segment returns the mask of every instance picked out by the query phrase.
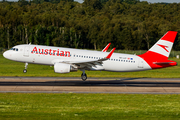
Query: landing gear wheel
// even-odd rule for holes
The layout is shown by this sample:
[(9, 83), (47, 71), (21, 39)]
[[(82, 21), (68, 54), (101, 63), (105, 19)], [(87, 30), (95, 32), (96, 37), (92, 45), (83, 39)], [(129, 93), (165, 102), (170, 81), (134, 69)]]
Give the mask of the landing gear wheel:
[(81, 79), (84, 81), (86, 81), (87, 77), (86, 73), (82, 73), (81, 75)]
[(25, 69), (22, 71), (25, 73), (28, 71)]
[(28, 63), (25, 63), (25, 69), (23, 71), (25, 74), (27, 71)]

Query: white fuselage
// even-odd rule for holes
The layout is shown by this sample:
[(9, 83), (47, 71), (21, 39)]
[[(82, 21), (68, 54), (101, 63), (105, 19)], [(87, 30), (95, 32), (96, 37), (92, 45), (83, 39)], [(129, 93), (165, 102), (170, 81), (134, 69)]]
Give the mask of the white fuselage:
[[(20, 62), (37, 64), (52, 65), (59, 62), (65, 62), (70, 64), (87, 61), (94, 61), (100, 59), (101, 59), (107, 56), (109, 52), (105, 52), (88, 50), (74, 49), (70, 48), (56, 47), (51, 46), (33, 45), (18, 45), (13, 47), (14, 50), (9, 50), (7, 51), (3, 54), (5, 58), (16, 61)], [(90, 65), (92, 67), (85, 68), (88, 70), (102, 70), (109, 71), (122, 72), (137, 71), (148, 70), (152, 69), (147, 63), (147, 62), (140, 57), (136, 55), (125, 54), (113, 53), (110, 59), (106, 60), (107, 61), (102, 61), (102, 64)], [(83, 64), (78, 65), (78, 69), (84, 68)]]

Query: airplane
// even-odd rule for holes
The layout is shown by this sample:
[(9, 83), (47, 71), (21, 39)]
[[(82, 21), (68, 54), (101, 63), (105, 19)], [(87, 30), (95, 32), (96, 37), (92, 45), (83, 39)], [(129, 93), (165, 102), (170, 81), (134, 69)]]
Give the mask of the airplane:
[(8, 59), (11, 60), (25, 63), (25, 69), (22, 71), (26, 74), (27, 70), (28, 63), (36, 64), (40, 64), (54, 66), (54, 72), (57, 73), (68, 73), (73, 71), (77, 71), (78, 69), (82, 71), (81, 78), (84, 82), (87, 78), (87, 74), (86, 76), (85, 70), (111, 71), (118, 72), (127, 72), (140, 71), (156, 69), (174, 66), (178, 64), (174, 61), (168, 60), (169, 55), (176, 37), (177, 33), (176, 31), (168, 31), (165, 35), (150, 48), (146, 53), (139, 55), (126, 54), (118, 53), (114, 53), (115, 48), (114, 48), (109, 52), (107, 52), (108, 49), (111, 43), (110, 43), (101, 51), (85, 50), (69, 48), (49, 46), (26, 44), (17, 45), (3, 53), (3, 56)]

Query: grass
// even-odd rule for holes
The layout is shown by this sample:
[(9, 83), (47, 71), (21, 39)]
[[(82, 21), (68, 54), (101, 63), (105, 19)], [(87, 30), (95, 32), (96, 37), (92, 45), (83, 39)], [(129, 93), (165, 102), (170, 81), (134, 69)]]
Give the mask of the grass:
[[(71, 72), (67, 74), (62, 74), (54, 73), (54, 68), (49, 66), (43, 65), (29, 64), (27, 69), (28, 71), (27, 73), (23, 73), (24, 65), (24, 63), (16, 62), (9, 60), (5, 59), (1, 54), (0, 57), (0, 76), (15, 76), (19, 77), (22, 76), (41, 77), (80, 77), (80, 76), (82, 72), (80, 71), (75, 72)], [(180, 78), (179, 69), (180, 71), (180, 66), (175, 66), (176, 67), (172, 67), (161, 69), (153, 70), (137, 72), (117, 72), (99, 71), (86, 71), (87, 76), (90, 77), (103, 77), (120, 78), (137, 78), (135, 77), (142, 78), (147, 78), (145, 77), (152, 78)], [(180, 59), (172, 58), (170, 59), (176, 61), (180, 65)]]
[(63, 93), (59, 94), (55, 94), (51, 93), (47, 94), (43, 93), (25, 93), (27, 94), (19, 93), (0, 93), (0, 119), (63, 119), (67, 120), (74, 119), (78, 119), (82, 120), (89, 119), (87, 120), (94, 119), (102, 120), (133, 119), (156, 119), (161, 120), (159, 119), (171, 120), (180, 119), (180, 105), (179, 98), (180, 100), (180, 95), (162, 95), (140, 94), (76, 94), (72, 93), (64, 94)]
[[(138, 119), (142, 120), (146, 119), (169, 120), (176, 120), (180, 119), (180, 95), (172, 94), (163, 95), (141, 94), (81, 94), (67, 93), (69, 94), (61, 93), (4, 93), (0, 93), (0, 120), (19, 119), (53, 119), (72, 120), (76, 119), (81, 120), (90, 120), (95, 119), (102, 120), (133, 119)], [(6, 59), (0, 54), (0, 76), (29, 76), (60, 77), (80, 77), (81, 71), (76, 72), (72, 72), (68, 74), (60, 74), (54, 73), (53, 67), (42, 65), (29, 64), (28, 68), (28, 72), (26, 74), (22, 72), (24, 68), (24, 63), (15, 62)], [(147, 71), (137, 72), (129, 72), (125, 73), (100, 71), (86, 71), (88, 77), (114, 77), (118, 78), (125, 77), (144, 77), (167, 78), (180, 78), (179, 69), (180, 69), (179, 65), (174, 67)], [(180, 60), (178, 59), (172, 58), (172, 60), (177, 61), (180, 65)]]

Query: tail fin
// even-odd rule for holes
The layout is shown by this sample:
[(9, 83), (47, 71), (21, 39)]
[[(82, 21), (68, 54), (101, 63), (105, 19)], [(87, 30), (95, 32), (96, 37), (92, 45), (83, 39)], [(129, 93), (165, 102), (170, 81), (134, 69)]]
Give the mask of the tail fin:
[(170, 52), (172, 48), (174, 41), (176, 37), (177, 33), (176, 31), (168, 31), (164, 36), (145, 53), (141, 55), (138, 56), (142, 58), (151, 66), (151, 68), (155, 69), (156, 68), (160, 68), (172, 66), (177, 65), (177, 63), (173, 61), (168, 60), (168, 58), (170, 54)]

